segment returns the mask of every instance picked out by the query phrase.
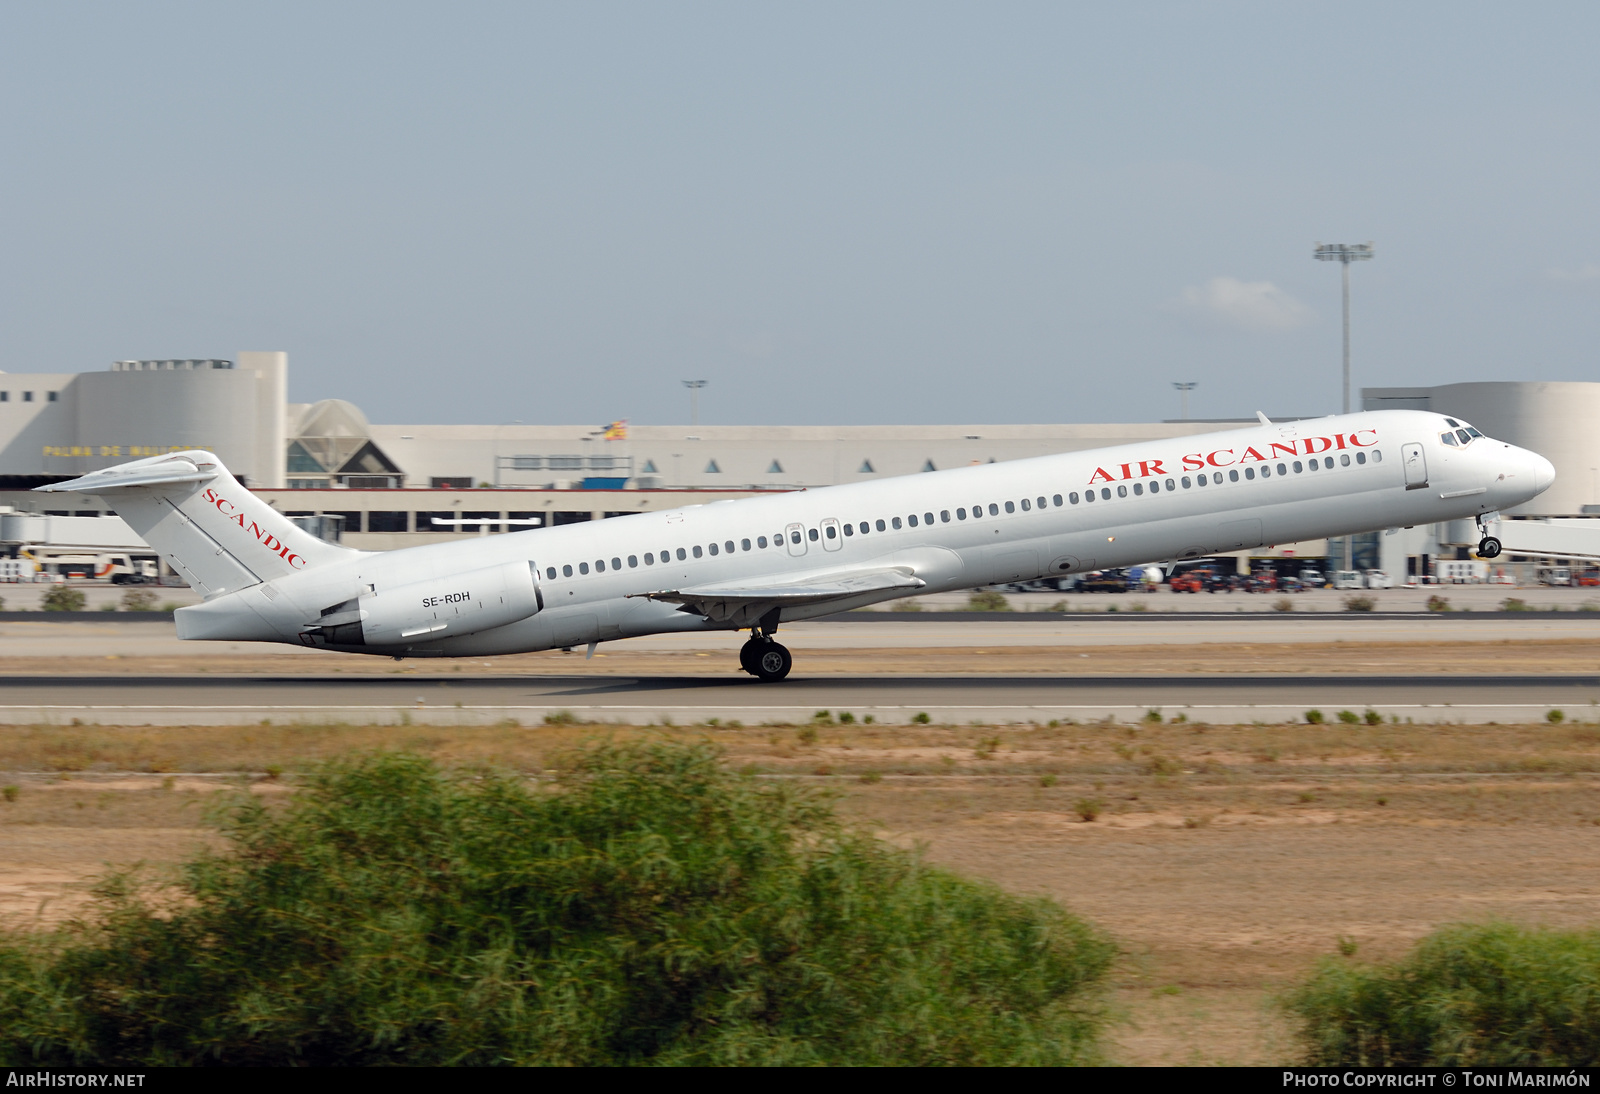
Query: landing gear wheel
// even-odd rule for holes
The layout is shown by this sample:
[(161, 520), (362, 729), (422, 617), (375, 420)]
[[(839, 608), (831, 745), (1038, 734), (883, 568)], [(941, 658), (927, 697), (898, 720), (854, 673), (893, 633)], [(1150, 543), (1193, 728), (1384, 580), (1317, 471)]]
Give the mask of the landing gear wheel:
[(1483, 559), (1494, 559), (1502, 553), (1502, 545), (1500, 540), (1491, 536), (1486, 536), (1480, 542), (1477, 548), (1477, 554)]
[[(775, 642), (769, 641), (753, 647), (749, 656), (751, 664), (749, 671), (763, 682), (775, 682), (784, 679), (790, 672), (792, 665), (792, 656), (784, 646)], [(741, 660), (745, 656), (742, 651)]]
[(740, 649), (738, 654), (741, 667), (744, 671), (752, 675), (756, 675), (756, 658), (764, 645), (761, 641), (753, 639), (744, 644)]

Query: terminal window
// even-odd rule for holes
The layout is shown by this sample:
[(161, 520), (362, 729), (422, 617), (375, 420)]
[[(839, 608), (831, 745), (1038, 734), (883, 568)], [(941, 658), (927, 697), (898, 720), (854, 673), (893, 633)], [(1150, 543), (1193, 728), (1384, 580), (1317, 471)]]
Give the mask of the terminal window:
[(34, 393), (30, 391), (25, 391), (23, 394), (23, 402), (32, 402)]
[(372, 532), (409, 532), (409, 513), (404, 511), (373, 511), (367, 513), (367, 531)]

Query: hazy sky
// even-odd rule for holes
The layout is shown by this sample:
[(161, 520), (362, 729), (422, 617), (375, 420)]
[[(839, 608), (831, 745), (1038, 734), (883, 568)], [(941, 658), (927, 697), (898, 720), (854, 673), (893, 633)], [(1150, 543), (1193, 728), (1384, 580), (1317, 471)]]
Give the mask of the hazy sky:
[(789, 3), (25, 3), (0, 5), (0, 370), (92, 371), (126, 357), (229, 356), (242, 349), (288, 350), (293, 400), (347, 397), (381, 422), (686, 422), (685, 378), (707, 378), (701, 420), (718, 423), (1139, 421), (1178, 416), (1173, 380), (1197, 380), (1193, 416), (1330, 413), (1339, 406), (1339, 269), (1310, 258), (1314, 241), (1377, 242), (1378, 258), (1353, 269), (1355, 387), (1493, 379), (1595, 380), (1600, 306), (1600, 5), (1439, 3), (1081, 4)]

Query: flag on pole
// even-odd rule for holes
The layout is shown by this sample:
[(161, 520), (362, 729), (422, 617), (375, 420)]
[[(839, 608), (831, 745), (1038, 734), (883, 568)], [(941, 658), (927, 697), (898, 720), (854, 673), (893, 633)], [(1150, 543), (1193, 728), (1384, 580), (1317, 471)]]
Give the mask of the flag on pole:
[(628, 433), (628, 424), (626, 418), (612, 422), (603, 429), (603, 440), (627, 439)]

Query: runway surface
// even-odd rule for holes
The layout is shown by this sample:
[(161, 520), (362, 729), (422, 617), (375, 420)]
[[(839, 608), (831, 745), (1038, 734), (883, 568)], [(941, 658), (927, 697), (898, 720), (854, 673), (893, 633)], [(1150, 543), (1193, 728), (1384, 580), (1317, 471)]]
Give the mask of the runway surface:
[(807, 722), (820, 710), (904, 725), (924, 713), (931, 722), (1005, 724), (1058, 720), (1134, 722), (1156, 709), (1163, 717), (1218, 723), (1302, 722), (1307, 709), (1321, 709), (1331, 722), (1338, 711), (1375, 712), (1401, 721), (1469, 723), (1538, 721), (1557, 708), (1568, 721), (1600, 722), (1600, 675), (1474, 677), (1467, 681), (1403, 675), (1361, 679), (1296, 675), (1116, 677), (985, 676), (928, 678), (913, 676), (795, 677), (774, 686), (739, 677), (451, 676), (362, 677), (212, 676), (202, 677), (0, 677), (0, 724), (225, 725), (346, 722), (364, 724), (484, 725), (510, 721), (533, 727), (566, 714), (582, 720), (623, 724), (690, 724), (714, 718), (747, 724)]

